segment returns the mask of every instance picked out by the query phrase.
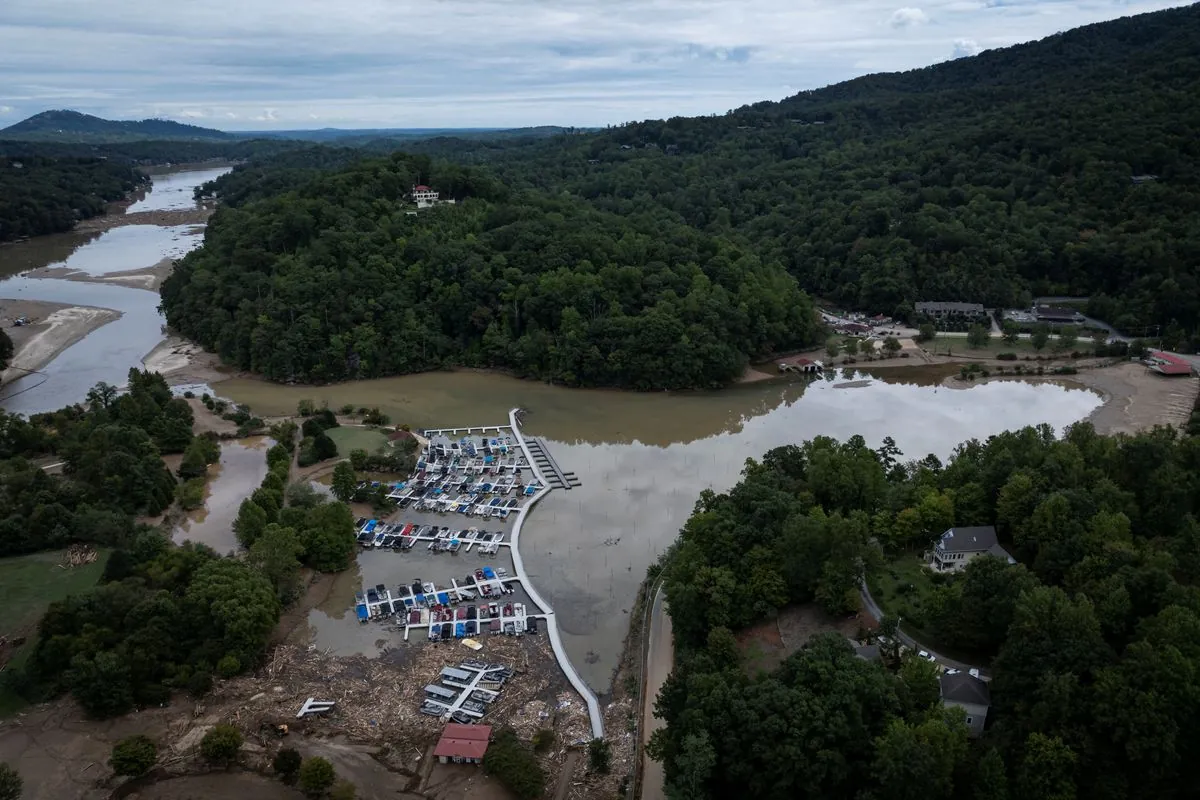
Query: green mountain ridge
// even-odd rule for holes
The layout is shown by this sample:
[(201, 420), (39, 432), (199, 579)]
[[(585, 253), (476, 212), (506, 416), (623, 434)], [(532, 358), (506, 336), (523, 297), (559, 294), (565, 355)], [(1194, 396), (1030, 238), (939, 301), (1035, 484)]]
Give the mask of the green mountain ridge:
[(0, 139), (74, 143), (109, 143), (139, 141), (229, 141), (238, 137), (222, 131), (160, 119), (148, 119), (137, 121), (114, 121), (70, 110), (49, 110), (35, 115), (6, 128), (0, 130)]

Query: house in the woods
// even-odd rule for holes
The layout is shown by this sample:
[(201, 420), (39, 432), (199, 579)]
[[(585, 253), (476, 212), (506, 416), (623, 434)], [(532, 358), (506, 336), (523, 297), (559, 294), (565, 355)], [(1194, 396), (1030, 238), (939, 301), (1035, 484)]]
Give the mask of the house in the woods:
[(990, 691), (988, 683), (966, 672), (948, 671), (940, 677), (940, 691), (943, 705), (948, 707), (952, 706), (962, 708), (966, 715), (966, 722), (969, 735), (973, 737), (979, 737), (983, 732), (990, 703)]
[(940, 572), (956, 572), (961, 570), (974, 559), (981, 556), (990, 555), (1000, 558), (1011, 564), (1016, 563), (1010, 554), (999, 544), (995, 528), (991, 526), (952, 527), (940, 536), (936, 544), (926, 555), (930, 567)]

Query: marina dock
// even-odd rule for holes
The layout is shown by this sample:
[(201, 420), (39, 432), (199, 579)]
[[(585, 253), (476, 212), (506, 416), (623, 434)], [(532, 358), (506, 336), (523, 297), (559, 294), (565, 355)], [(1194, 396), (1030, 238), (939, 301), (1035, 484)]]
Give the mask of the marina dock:
[(523, 445), (528, 453), (527, 457), (531, 465), (534, 465), (543, 476), (545, 482), (554, 488), (570, 489), (581, 485), (581, 481), (577, 478), (573, 472), (564, 472), (559, 466), (546, 447), (543, 441), (538, 438), (531, 437), (523, 440)]
[(509, 411), (510, 426), (519, 446), (524, 450), (531, 466), (543, 480), (543, 487), (530, 502), (519, 510), (511, 535), (512, 546), (511, 551), (515, 571), (531, 601), (545, 613), (545, 620), (553, 650), (560, 666), (572, 685), (584, 700), (587, 706), (594, 738), (603, 738), (604, 725), (598, 701), (594, 693), (574, 668), (565, 650), (552, 608), (548, 602), (539, 595), (528, 578), (519, 549), (519, 538), (522, 526), (528, 512), (543, 497), (553, 489), (530, 451), (526, 442), (520, 431), (516, 416), (520, 409), (514, 408)]

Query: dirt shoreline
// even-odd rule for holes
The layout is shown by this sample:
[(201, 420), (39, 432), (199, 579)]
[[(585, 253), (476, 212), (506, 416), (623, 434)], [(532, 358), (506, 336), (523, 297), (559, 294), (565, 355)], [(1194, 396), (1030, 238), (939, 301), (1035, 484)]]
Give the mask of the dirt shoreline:
[(966, 390), (976, 385), (993, 381), (1015, 380), (1030, 382), (1048, 382), (1071, 385), (1092, 390), (1103, 397), (1103, 403), (1086, 418), (1100, 434), (1107, 435), (1122, 433), (1131, 434), (1150, 429), (1158, 425), (1181, 427), (1186, 424), (1200, 390), (1200, 377), (1166, 377), (1157, 375), (1139, 363), (1126, 362), (1121, 364), (1084, 370), (1072, 375), (1044, 375), (1040, 376), (1016, 375), (995, 376), (968, 382), (957, 376), (950, 376), (941, 381), (944, 387), (957, 390)]
[(9, 367), (0, 376), (0, 384), (6, 384), (27, 374), (41, 369), (52, 361), (62, 352), (102, 326), (122, 317), (122, 311), (86, 306), (76, 306), (38, 301), (6, 299), (0, 299), (0, 320), (11, 326), (11, 320), (24, 316), (31, 320), (33, 324), (4, 328), (14, 343), (14, 354)]

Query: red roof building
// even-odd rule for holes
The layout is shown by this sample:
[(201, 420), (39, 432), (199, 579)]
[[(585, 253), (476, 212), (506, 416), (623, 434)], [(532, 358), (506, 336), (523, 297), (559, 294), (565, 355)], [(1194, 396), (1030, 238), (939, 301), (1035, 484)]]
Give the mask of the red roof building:
[(411, 439), (415, 438), (411, 432), (402, 429), (398, 429), (391, 432), (388, 436), (388, 442), (393, 445), (397, 442), (403, 440)]
[(443, 763), (481, 763), (489, 744), (492, 728), (486, 725), (467, 725), (447, 723), (433, 754)]
[(431, 191), (431, 187), (424, 185), (417, 185), (413, 187), (413, 191), (424, 192)]
[(1193, 370), (1192, 365), (1187, 360), (1175, 355), (1160, 351), (1152, 351), (1147, 359), (1148, 365), (1152, 370), (1166, 376), (1190, 376)]

